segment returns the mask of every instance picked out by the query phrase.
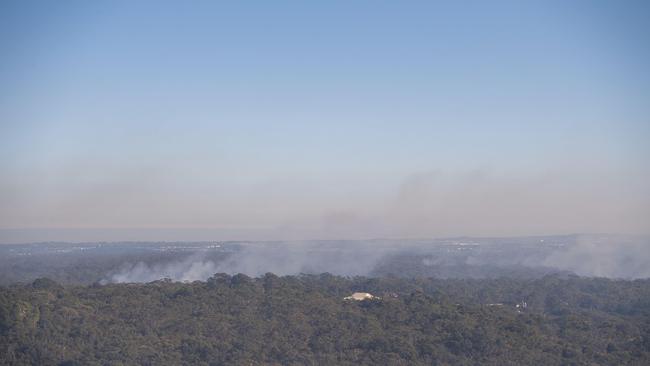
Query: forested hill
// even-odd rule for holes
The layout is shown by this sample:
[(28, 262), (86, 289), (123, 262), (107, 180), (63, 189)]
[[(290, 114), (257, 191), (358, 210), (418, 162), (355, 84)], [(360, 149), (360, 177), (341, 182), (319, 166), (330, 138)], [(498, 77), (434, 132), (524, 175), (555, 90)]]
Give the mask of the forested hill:
[[(650, 280), (620, 281), (553, 276), (532, 280), (495, 279), (491, 280), (460, 280), (338, 277), (327, 274), (279, 277), (271, 274), (258, 278), (217, 274), (205, 282), (184, 283), (161, 281), (144, 284), (124, 284), (65, 287), (46, 279), (39, 279), (28, 285), (0, 287), (0, 365), (77, 365), (379, 365), (650, 365)], [(356, 291), (372, 293), (380, 299), (356, 301), (342, 299)]]

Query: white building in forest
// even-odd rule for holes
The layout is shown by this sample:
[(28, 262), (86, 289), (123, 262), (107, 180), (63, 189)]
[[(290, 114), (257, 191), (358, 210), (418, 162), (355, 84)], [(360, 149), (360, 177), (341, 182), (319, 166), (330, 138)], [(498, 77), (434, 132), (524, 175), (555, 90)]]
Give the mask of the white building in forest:
[(371, 295), (373, 294), (362, 292), (356, 292), (349, 296), (345, 297), (344, 300), (353, 300), (358, 301), (375, 299), (379, 299), (378, 297)]

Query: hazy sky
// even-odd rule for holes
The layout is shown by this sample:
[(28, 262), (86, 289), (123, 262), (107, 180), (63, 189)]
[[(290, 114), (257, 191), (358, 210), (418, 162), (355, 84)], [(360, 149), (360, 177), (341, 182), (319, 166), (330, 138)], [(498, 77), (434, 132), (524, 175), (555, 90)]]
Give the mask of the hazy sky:
[(178, 236), (224, 239), (268, 238), (281, 239), (550, 234), (580, 232), (650, 232), (650, 3), (646, 1), (421, 1), (151, 1), (1, 1), (0, 6), (0, 242), (23, 240), (15, 233), (38, 228), (28, 240), (73, 240), (75, 230), (86, 229), (88, 241), (108, 238), (107, 229), (132, 229), (138, 239), (164, 239), (172, 230)]

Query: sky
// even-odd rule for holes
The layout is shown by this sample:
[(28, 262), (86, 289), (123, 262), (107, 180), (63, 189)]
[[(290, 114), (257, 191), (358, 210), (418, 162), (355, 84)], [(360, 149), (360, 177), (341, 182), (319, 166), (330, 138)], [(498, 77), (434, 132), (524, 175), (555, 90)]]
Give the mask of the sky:
[(650, 233), (650, 4), (645, 1), (223, 1), (1, 1), (0, 2), (0, 242), (67, 240), (278, 240), (469, 236), (504, 236), (579, 233)]

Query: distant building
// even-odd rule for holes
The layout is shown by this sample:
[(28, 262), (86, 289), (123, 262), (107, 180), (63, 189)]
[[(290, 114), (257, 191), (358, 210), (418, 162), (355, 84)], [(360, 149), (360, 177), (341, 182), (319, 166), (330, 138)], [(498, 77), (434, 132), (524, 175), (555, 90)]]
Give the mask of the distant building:
[(373, 294), (362, 292), (356, 292), (349, 296), (344, 298), (344, 300), (353, 300), (358, 301), (375, 299), (379, 299), (380, 298), (372, 295)]

